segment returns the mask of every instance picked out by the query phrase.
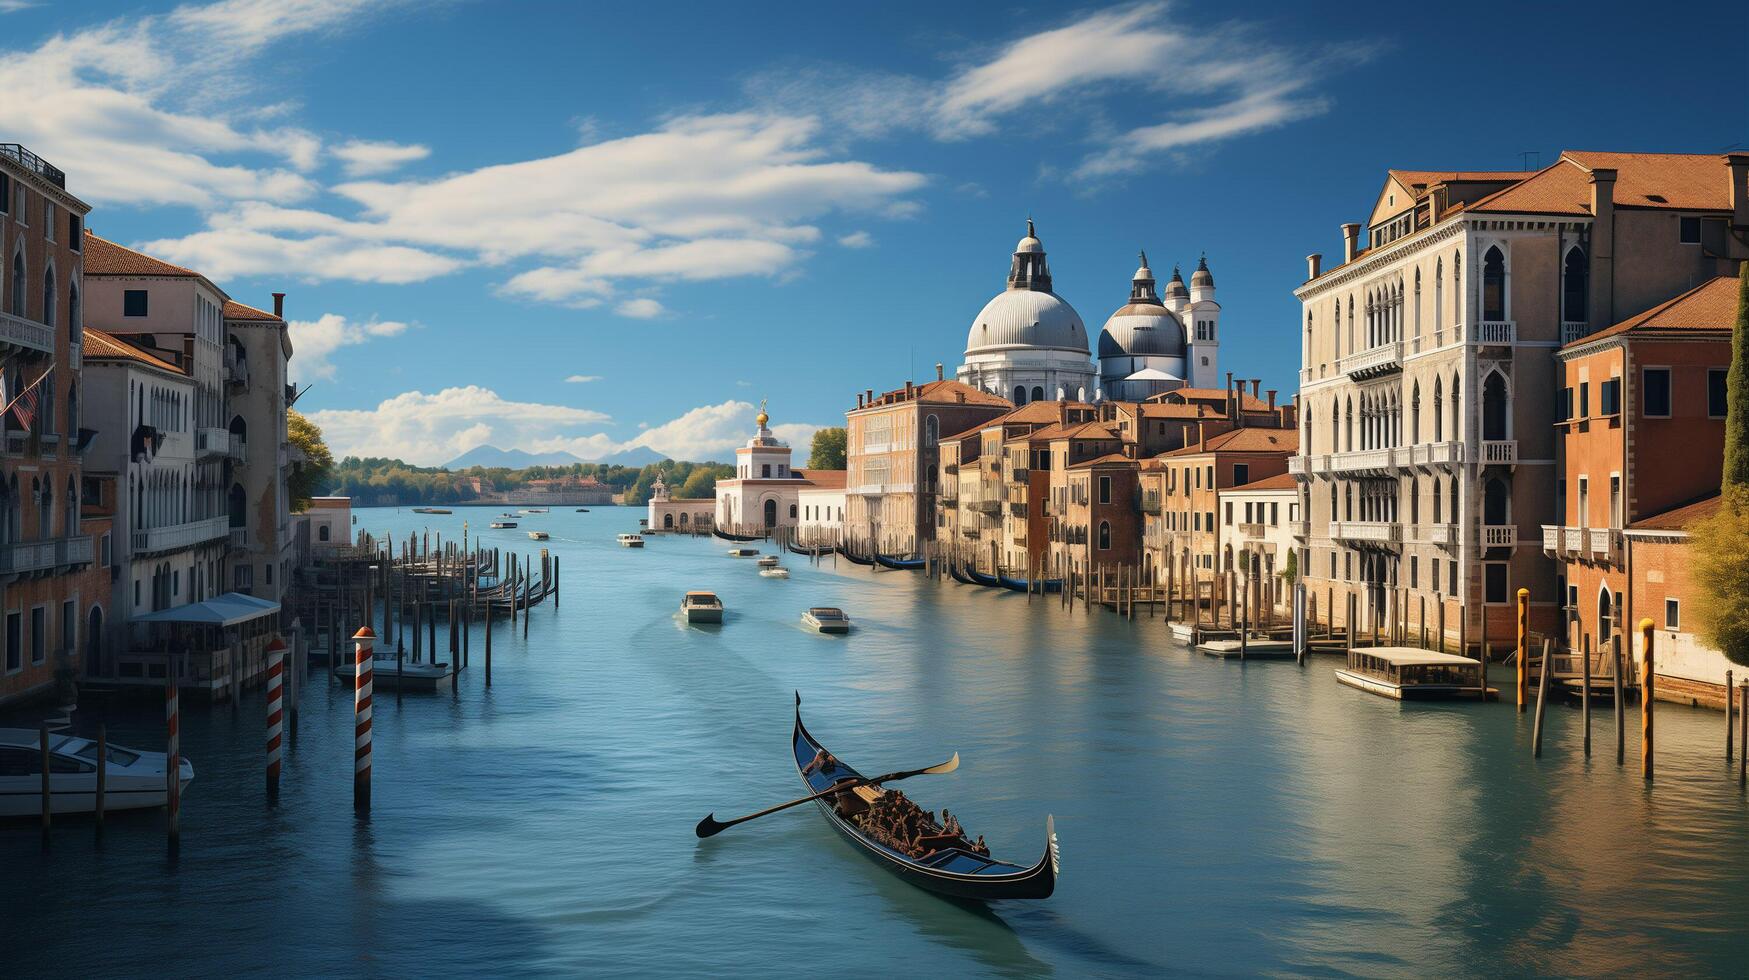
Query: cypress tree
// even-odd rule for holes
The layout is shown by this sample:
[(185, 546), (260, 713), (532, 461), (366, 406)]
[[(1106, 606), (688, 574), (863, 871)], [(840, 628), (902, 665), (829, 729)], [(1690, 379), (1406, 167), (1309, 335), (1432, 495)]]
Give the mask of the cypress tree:
[(1738, 303), (1732, 338), (1732, 357), (1727, 378), (1727, 411), (1723, 466), (1722, 489), (1727, 490), (1732, 487), (1749, 487), (1749, 262), (1744, 262), (1739, 269)]

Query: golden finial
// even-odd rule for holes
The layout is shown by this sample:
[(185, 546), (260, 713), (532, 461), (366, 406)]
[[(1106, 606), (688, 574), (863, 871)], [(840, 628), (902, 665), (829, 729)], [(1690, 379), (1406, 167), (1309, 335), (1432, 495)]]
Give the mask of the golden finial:
[(766, 399), (761, 398), (760, 411), (756, 418), (757, 425), (762, 429), (766, 427), (769, 421), (769, 417), (766, 411)]

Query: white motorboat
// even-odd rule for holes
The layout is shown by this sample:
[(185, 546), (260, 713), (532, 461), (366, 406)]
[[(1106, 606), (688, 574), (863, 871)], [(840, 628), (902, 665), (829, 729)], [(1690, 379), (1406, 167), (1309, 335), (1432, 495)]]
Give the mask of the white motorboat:
[(756, 563), (761, 569), (765, 569), (777, 567), (780, 562), (780, 558), (776, 555), (765, 555), (758, 558)]
[(549, 540), (549, 532), (543, 531), (529, 531), (528, 535), (530, 539), (540, 541)]
[(1347, 665), (1334, 671), (1339, 682), (1367, 692), (1398, 700), (1469, 698), (1490, 699), (1498, 692), (1485, 686), (1480, 662), (1470, 657), (1406, 647), (1368, 647), (1349, 651)]
[(549, 508), (526, 508), (521, 509), (521, 513), (526, 515), (539, 514), (545, 514), (549, 512)]
[(744, 558), (755, 557), (759, 555), (759, 550), (752, 548), (738, 547), (729, 549), (726, 552), (729, 557), (738, 558)]
[(761, 577), (781, 579), (785, 579), (789, 578), (789, 571), (785, 568), (774, 566), (763, 568), (758, 572)]
[(851, 626), (851, 619), (838, 607), (812, 607), (802, 614), (802, 622), (820, 633), (839, 634), (849, 633)]
[(721, 623), (724, 610), (723, 602), (713, 593), (706, 591), (689, 591), (683, 597), (681, 604), (681, 611), (688, 623)]
[[(430, 692), (447, 688), (453, 683), (453, 673), (449, 663), (415, 662), (404, 656), (398, 670), (394, 651), (374, 650), (372, 665), (372, 689), (395, 690), (411, 692)], [(333, 668), (334, 675), (350, 685), (356, 682), (356, 664), (350, 660), (344, 660)]]
[[(146, 752), (108, 743), (105, 777), (105, 811), (165, 806), (167, 789), (166, 756), (163, 752)], [(29, 816), (41, 813), (42, 766), (39, 731), (24, 729), (0, 729), (0, 816)], [(97, 745), (94, 740), (58, 732), (49, 733), (51, 810), (55, 813), (83, 813), (95, 810)], [(179, 785), (184, 792), (195, 775), (190, 761), (184, 757), (179, 764)]]
[(502, 520), (491, 522), (489, 526), (493, 529), (516, 529), (517, 523), (513, 521), (507, 521)]
[(634, 533), (622, 533), (617, 536), (618, 543), (623, 547), (630, 548), (644, 548), (644, 540), (641, 535)]

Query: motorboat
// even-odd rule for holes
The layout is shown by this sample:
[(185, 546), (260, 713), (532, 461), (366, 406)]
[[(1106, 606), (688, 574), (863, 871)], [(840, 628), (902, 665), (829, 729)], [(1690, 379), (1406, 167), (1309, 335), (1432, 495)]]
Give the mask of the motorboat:
[(817, 632), (831, 634), (844, 634), (850, 631), (851, 621), (841, 608), (833, 607), (811, 607), (801, 615), (802, 622)]
[(758, 572), (761, 577), (779, 579), (786, 579), (790, 577), (788, 570), (774, 565), (774, 566), (763, 568)]
[(729, 557), (736, 558), (746, 558), (755, 557), (759, 555), (758, 549), (741, 547), (728, 549), (726, 553)]
[[(109, 743), (105, 746), (104, 801), (105, 811), (161, 807), (166, 803), (167, 778), (165, 753), (141, 751)], [(50, 805), (52, 813), (86, 813), (95, 811), (98, 747), (94, 740), (62, 732), (49, 732)], [(41, 812), (42, 773), (40, 731), (27, 729), (0, 729), (0, 817), (37, 815)], [(179, 791), (185, 791), (195, 774), (191, 762), (185, 758), (179, 760), (178, 778)]]
[(1468, 698), (1490, 699), (1498, 692), (1486, 687), (1482, 665), (1476, 659), (1457, 655), (1408, 647), (1367, 647), (1349, 651), (1347, 665), (1334, 671), (1339, 682), (1380, 696), (1401, 700)]
[(549, 532), (536, 530), (528, 532), (529, 539), (540, 541), (544, 541), (549, 539)]
[(586, 513), (590, 512), (588, 508), (576, 508), (575, 512), (580, 513)]
[(518, 526), (516, 521), (512, 521), (500, 520), (491, 522), (489, 527), (493, 529), (514, 529)]
[(721, 623), (724, 610), (723, 602), (713, 593), (706, 591), (688, 591), (683, 597), (680, 608), (683, 615), (688, 623)]
[[(395, 651), (378, 648), (374, 651), (371, 669), (373, 689), (396, 690), (407, 692), (432, 692), (448, 688), (453, 682), (454, 673), (449, 663), (436, 663), (428, 661), (415, 662), (403, 656), (398, 663)], [(356, 683), (356, 664), (354, 660), (344, 659), (331, 669), (336, 677), (349, 684)]]
[(453, 514), (452, 510), (444, 508), (428, 507), (420, 507), (411, 509), (413, 513), (435, 515), (444, 515)]
[(622, 533), (617, 536), (617, 541), (622, 547), (631, 548), (640, 548), (644, 547), (644, 540), (641, 535), (634, 533)]
[(762, 569), (773, 568), (778, 566), (780, 562), (780, 558), (776, 555), (763, 555), (757, 559), (756, 564)]
[(549, 512), (549, 508), (523, 508), (520, 512), (525, 515), (541, 514), (545, 514)]

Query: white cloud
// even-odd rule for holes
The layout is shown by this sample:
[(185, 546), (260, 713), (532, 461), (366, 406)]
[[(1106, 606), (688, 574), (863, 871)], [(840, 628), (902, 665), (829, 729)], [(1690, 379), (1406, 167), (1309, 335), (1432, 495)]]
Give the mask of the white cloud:
[(653, 319), (667, 314), (667, 309), (657, 300), (645, 297), (624, 300), (616, 306), (615, 312), (624, 317), (639, 319)]
[(565, 379), (566, 383), (571, 383), (575, 384), (586, 383), (602, 380), (602, 376), (574, 374), (569, 376)]
[(867, 248), (876, 244), (871, 234), (865, 230), (860, 230), (843, 236), (838, 239), (838, 244), (843, 247), (855, 249)]
[(343, 161), (345, 173), (352, 177), (376, 175), (395, 170), (405, 164), (426, 158), (431, 152), (427, 146), (416, 144), (401, 144), (390, 141), (374, 141), (357, 139), (333, 148), (331, 154)]
[(0, 0), (0, 15), (13, 13), (38, 5), (30, 0)]
[(294, 353), (288, 364), (288, 376), (295, 381), (307, 383), (314, 380), (333, 380), (336, 376), (336, 366), (328, 358), (341, 347), (363, 344), (372, 339), (397, 336), (410, 328), (405, 322), (371, 320), (358, 323), (338, 314), (328, 313), (314, 320), (290, 320), (287, 325)]

